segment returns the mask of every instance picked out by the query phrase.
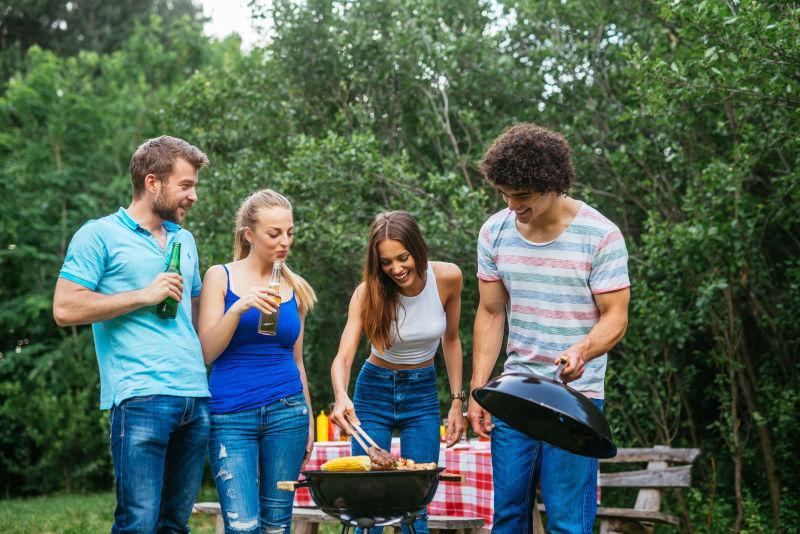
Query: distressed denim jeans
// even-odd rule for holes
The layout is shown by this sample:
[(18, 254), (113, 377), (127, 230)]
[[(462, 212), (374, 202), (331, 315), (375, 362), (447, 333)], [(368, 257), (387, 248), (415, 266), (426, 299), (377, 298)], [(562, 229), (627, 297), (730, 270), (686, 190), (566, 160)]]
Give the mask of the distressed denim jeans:
[[(491, 445), (494, 491), (494, 503), (493, 534), (515, 534), (532, 531), (532, 509), (539, 480), (541, 483), (542, 496), (547, 513), (547, 531), (551, 533), (592, 534), (596, 510), (596, 499), (598, 460), (570, 453), (519, 432), (498, 419), (492, 418), (495, 426), (491, 433)], [(604, 404), (602, 400), (592, 399), (593, 403), (602, 410)]]
[[(400, 430), (401, 456), (419, 462), (438, 462), (440, 449), (439, 436), (440, 419), (435, 370), (433, 365), (417, 369), (394, 370), (381, 367), (366, 361), (357, 378), (353, 400), (354, 408), (363, 429), (385, 450), (391, 450), (392, 430)], [(414, 528), (418, 534), (428, 534), (426, 509), (421, 511), (420, 518), (415, 521)], [(354, 439), (352, 445), (352, 455), (366, 454)], [(370, 534), (379, 534), (383, 529), (371, 528)], [(409, 530), (403, 525), (403, 534)]]
[(302, 392), (261, 407), (234, 413), (211, 415), (211, 434), (208, 448), (211, 467), (219, 497), (226, 533), (262, 532), (266, 534), (282, 534), (291, 532), (291, 519), (294, 493), (277, 489), (277, 481), (297, 480), (309, 434), (309, 411)]
[(112, 534), (189, 533), (188, 522), (201, 482), (209, 433), (208, 399), (161, 395), (128, 398), (112, 409), (110, 414), (111, 432), (110, 438), (114, 467), (117, 503), (114, 515), (115, 521), (111, 530)]

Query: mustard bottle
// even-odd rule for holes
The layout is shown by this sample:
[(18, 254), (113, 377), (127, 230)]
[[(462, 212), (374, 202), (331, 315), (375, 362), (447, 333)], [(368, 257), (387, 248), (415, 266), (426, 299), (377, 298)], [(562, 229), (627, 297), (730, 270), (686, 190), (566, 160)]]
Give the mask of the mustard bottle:
[(329, 441), (329, 419), (323, 409), (316, 419), (316, 441)]

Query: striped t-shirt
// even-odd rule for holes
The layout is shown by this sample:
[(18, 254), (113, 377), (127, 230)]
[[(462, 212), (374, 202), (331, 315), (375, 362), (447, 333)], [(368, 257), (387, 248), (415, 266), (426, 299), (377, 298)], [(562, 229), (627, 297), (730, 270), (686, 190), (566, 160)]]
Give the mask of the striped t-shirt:
[[(522, 371), (553, 377), (557, 366), (553, 362), (562, 352), (587, 335), (601, 316), (592, 295), (619, 290), (630, 286), (627, 267), (628, 256), (623, 237), (617, 226), (593, 208), (581, 202), (578, 213), (565, 231), (553, 241), (546, 243), (535, 243), (525, 239), (516, 228), (514, 211), (505, 209), (491, 216), (481, 228), (478, 241), (478, 277), (485, 281), (502, 281), (510, 296), (507, 312), (509, 330), (505, 372)], [(569, 385), (592, 398), (604, 398), (604, 379), (607, 362), (607, 353), (586, 363), (583, 376)]]

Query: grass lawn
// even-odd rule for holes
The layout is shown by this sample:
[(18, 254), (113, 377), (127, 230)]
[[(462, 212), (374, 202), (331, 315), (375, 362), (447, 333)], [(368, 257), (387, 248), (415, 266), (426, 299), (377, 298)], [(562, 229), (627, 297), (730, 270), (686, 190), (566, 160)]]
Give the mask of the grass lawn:
[[(3, 534), (62, 534), (107, 534), (110, 530), (113, 520), (113, 513), (116, 500), (113, 492), (88, 494), (64, 494), (22, 499), (12, 499), (0, 500), (0, 522)], [(191, 516), (190, 525), (193, 533), (214, 534), (214, 518), (210, 516)], [(200, 496), (200, 500), (216, 500), (216, 491), (212, 488), (204, 488)]]
[[(21, 499), (8, 499), (0, 500), (0, 534), (109, 534), (113, 519), (113, 513), (116, 501), (113, 492), (89, 494), (63, 494)], [(189, 525), (193, 534), (215, 534), (215, 518), (207, 515), (192, 515)], [(218, 501), (215, 488), (203, 487), (197, 501)], [(332, 525), (321, 525), (320, 534), (332, 534), (340, 532), (340, 527)]]

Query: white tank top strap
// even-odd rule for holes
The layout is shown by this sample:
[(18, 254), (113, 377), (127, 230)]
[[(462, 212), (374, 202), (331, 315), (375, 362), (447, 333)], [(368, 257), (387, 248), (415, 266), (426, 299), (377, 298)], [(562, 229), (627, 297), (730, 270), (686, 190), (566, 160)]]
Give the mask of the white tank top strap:
[(446, 316), (439, 294), (433, 267), (429, 261), (426, 276), (426, 283), (421, 292), (417, 295), (411, 297), (400, 295), (400, 300), (396, 313), (396, 324), (392, 326), (391, 345), (382, 354), (372, 345), (372, 352), (382, 359), (395, 364), (418, 364), (427, 361), (435, 354), (446, 328)]

